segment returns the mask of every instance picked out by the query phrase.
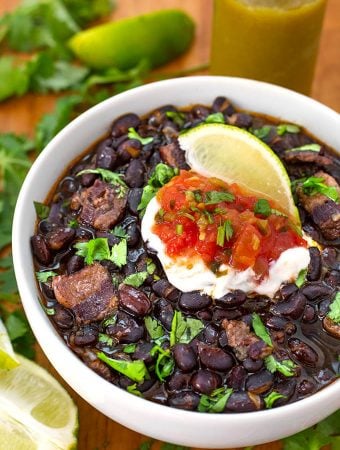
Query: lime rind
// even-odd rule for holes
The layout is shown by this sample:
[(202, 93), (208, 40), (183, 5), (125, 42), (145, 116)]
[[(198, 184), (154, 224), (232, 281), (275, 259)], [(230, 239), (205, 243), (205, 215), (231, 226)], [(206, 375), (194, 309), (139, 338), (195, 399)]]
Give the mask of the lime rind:
[(228, 183), (236, 183), (249, 192), (256, 195), (274, 201), (275, 207), (290, 217), (295, 224), (300, 226), (299, 214), (294, 202), (290, 186), (290, 180), (285, 168), (279, 158), (268, 145), (247, 131), (231, 125), (217, 124), (202, 124), (180, 135), (179, 140), (180, 147), (185, 151), (187, 162), (192, 169), (204, 176), (220, 178)]

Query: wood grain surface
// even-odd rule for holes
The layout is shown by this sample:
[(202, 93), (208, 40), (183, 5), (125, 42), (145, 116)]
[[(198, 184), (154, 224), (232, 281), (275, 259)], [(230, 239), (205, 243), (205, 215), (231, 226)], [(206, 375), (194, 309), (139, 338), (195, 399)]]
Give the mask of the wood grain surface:
[[(89, 405), (70, 389), (57, 374), (38, 347), (37, 361), (51, 372), (68, 390), (75, 400), (79, 409), (80, 428), (79, 433), (79, 450), (136, 450), (140, 444), (148, 438), (132, 431), (107, 418)], [(118, 6), (114, 13), (112, 18), (120, 18), (157, 9), (172, 7), (179, 7), (191, 14), (197, 25), (196, 42), (188, 53), (162, 70), (166, 72), (187, 68), (208, 62), (209, 58), (210, 32), (212, 9), (212, 0), (117, 0)], [(340, 0), (329, 0), (326, 12), (312, 95), (316, 99), (340, 112)], [(22, 98), (10, 100), (0, 105), (0, 132), (23, 132), (31, 135), (37, 121), (42, 114), (52, 109), (55, 99), (53, 95), (27, 95)], [(18, 4), (18, 0), (0, 0), (0, 15), (4, 12), (12, 9)], [(280, 450), (283, 445), (279, 442), (274, 442), (257, 446), (255, 450)], [(158, 442), (154, 448), (159, 448)]]

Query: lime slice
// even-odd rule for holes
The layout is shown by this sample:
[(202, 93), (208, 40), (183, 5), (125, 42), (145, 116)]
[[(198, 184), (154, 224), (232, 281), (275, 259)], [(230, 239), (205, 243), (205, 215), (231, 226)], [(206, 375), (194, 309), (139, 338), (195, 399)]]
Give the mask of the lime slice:
[(38, 365), (16, 354), (16, 358), (20, 364), (12, 370), (0, 372), (0, 450), (29, 450), (33, 449), (46, 450), (63, 450), (76, 448), (76, 434), (78, 427), (77, 409), (71, 398), (61, 385), (48, 373)]
[(299, 215), (292, 196), (289, 177), (281, 161), (267, 145), (250, 133), (237, 127), (221, 124), (203, 124), (190, 130), (179, 137), (179, 144), (186, 154), (186, 159), (191, 169), (207, 177), (217, 177), (229, 183), (235, 182), (242, 188), (259, 197), (274, 201), (276, 208), (289, 217), (295, 224), (300, 225)]
[(14, 368), (18, 366), (19, 362), (13, 351), (11, 343), (6, 330), (3, 323), (0, 318), (0, 371), (2, 369), (9, 370)]

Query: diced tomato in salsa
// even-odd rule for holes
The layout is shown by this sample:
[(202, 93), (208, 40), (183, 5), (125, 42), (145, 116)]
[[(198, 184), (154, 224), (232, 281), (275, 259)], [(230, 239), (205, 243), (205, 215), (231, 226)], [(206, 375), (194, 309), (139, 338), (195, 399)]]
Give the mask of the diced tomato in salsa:
[(157, 194), (157, 198), (161, 206), (156, 216), (156, 222), (152, 230), (164, 242), (167, 254), (172, 258), (181, 257), (193, 258), (200, 257), (211, 270), (216, 270), (223, 264), (227, 264), (239, 270), (245, 270), (251, 266), (259, 277), (265, 276), (268, 272), (270, 262), (277, 259), (283, 251), (293, 247), (301, 246), (306, 247), (306, 242), (298, 233), (288, 218), (271, 212), (273, 207), (269, 202), (269, 213), (265, 215), (256, 212), (256, 205), (259, 199), (254, 196), (245, 194), (236, 184), (229, 185), (223, 181), (215, 178), (207, 178), (191, 171), (182, 170), (179, 175), (175, 177), (167, 184), (161, 188)]

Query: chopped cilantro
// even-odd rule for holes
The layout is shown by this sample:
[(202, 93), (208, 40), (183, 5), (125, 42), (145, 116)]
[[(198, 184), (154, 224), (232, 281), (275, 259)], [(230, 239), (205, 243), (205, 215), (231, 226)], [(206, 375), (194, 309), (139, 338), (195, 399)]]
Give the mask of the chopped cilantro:
[(108, 346), (112, 346), (113, 344), (113, 339), (111, 337), (104, 333), (99, 333), (98, 337), (98, 341), (103, 344), (107, 344)]
[(324, 183), (324, 178), (311, 176), (303, 181), (302, 186), (301, 184), (304, 194), (311, 196), (319, 193), (326, 196), (335, 202), (339, 202), (339, 196), (337, 188), (334, 186), (329, 186)]
[(142, 396), (141, 392), (137, 389), (137, 384), (135, 383), (126, 387), (127, 391), (128, 392), (139, 397), (143, 397)]
[(117, 237), (127, 239), (127, 241), (129, 237), (128, 235), (122, 226), (118, 225), (116, 226), (115, 226), (113, 230), (110, 231), (110, 233)]
[(319, 144), (313, 143), (312, 144), (308, 144), (298, 147), (293, 148), (286, 150), (286, 152), (301, 151), (309, 151), (318, 152), (321, 150), (321, 146)]
[(277, 134), (280, 135), (280, 136), (285, 134), (286, 133), (298, 133), (302, 130), (297, 125), (291, 124), (281, 124), (277, 126)]
[(124, 284), (132, 286), (136, 288), (141, 286), (149, 275), (147, 271), (141, 271), (143, 272), (139, 272), (132, 274), (128, 275), (123, 281)]
[(77, 220), (75, 219), (70, 219), (67, 225), (70, 228), (78, 228), (79, 224)]
[(204, 327), (204, 325), (200, 320), (187, 317), (188, 318), (184, 317), (180, 311), (175, 311), (173, 317), (171, 326), (170, 339), (170, 345), (172, 346), (178, 343), (188, 343), (201, 332)]
[(184, 125), (185, 121), (185, 114), (181, 112), (175, 111), (166, 111), (166, 116), (171, 119), (173, 120), (173, 122), (181, 128)]
[(159, 189), (170, 181), (174, 176), (179, 174), (179, 170), (177, 168), (173, 168), (163, 163), (159, 163), (155, 168), (148, 181), (148, 184), (144, 187), (142, 195), (141, 200), (138, 206), (138, 210), (143, 212), (150, 201), (156, 194)]
[(57, 273), (53, 271), (38, 271), (40, 272), (36, 272), (36, 277), (39, 282), (44, 283), (48, 281), (48, 279), (57, 275)]
[(77, 176), (81, 176), (81, 175), (90, 173), (95, 174), (99, 174), (105, 182), (111, 183), (114, 186), (118, 186), (119, 188), (119, 196), (121, 197), (125, 195), (127, 189), (127, 185), (126, 184), (122, 179), (123, 175), (119, 173), (113, 172), (110, 170), (99, 168), (95, 168), (97, 169), (85, 169), (77, 173)]
[(74, 246), (77, 250), (76, 255), (84, 257), (86, 264), (91, 264), (95, 261), (110, 260), (115, 263), (119, 268), (126, 264), (127, 252), (127, 244), (125, 239), (122, 239), (119, 243), (114, 245), (110, 251), (107, 238), (96, 238), (85, 242), (77, 242)]
[(281, 373), (285, 376), (287, 377), (291, 377), (295, 375), (295, 372), (296, 364), (292, 361), (288, 359), (280, 361), (276, 360), (274, 356), (270, 355), (270, 356), (266, 357), (264, 361), (266, 367), (269, 372), (273, 373), (277, 371)]
[(233, 391), (233, 389), (225, 387), (214, 389), (210, 396), (206, 395), (202, 395), (198, 407), (198, 411), (202, 412), (217, 413), (223, 412), (229, 398)]
[(271, 126), (267, 126), (267, 125), (260, 128), (255, 129), (253, 128), (251, 129), (251, 133), (259, 139), (265, 139), (269, 134), (272, 128)]
[(220, 123), (225, 124), (225, 119), (223, 113), (219, 112), (215, 113), (213, 113), (209, 115), (205, 118), (205, 123)]
[(260, 198), (262, 199), (258, 199), (254, 207), (254, 211), (256, 214), (260, 214), (267, 217), (268, 216), (271, 214), (271, 208), (269, 203), (268, 200), (264, 199)]
[(159, 380), (162, 382), (172, 373), (175, 366), (175, 363), (171, 355), (170, 349), (163, 349), (160, 345), (156, 344), (150, 351), (151, 356), (157, 357), (155, 365), (155, 372)]
[(119, 268), (126, 264), (127, 260), (127, 241), (123, 238), (119, 243), (114, 245), (111, 250), (111, 254), (109, 259), (116, 264)]
[(275, 391), (273, 391), (265, 397), (264, 398), (264, 402), (266, 406), (267, 409), (272, 408), (274, 403), (279, 399), (282, 398), (286, 398), (286, 396)]
[(138, 344), (132, 343), (124, 345), (123, 350), (124, 353), (131, 354), (135, 352), (137, 345)]
[(230, 220), (226, 220), (224, 223), (225, 237), (227, 241), (229, 241), (233, 235), (234, 231), (232, 224)]
[(132, 380), (138, 382), (143, 382), (149, 375), (146, 367), (143, 361), (139, 360), (132, 361), (115, 359), (107, 357), (103, 352), (97, 353), (97, 357), (102, 361), (111, 367), (115, 370), (126, 376)]
[(299, 273), (297, 278), (295, 282), (296, 286), (299, 288), (303, 285), (306, 279), (307, 271), (307, 269), (301, 269)]
[(146, 137), (144, 138), (140, 136), (136, 130), (132, 127), (131, 126), (128, 130), (128, 135), (129, 139), (134, 139), (139, 141), (142, 145), (146, 145), (153, 142), (154, 138), (152, 137)]
[(217, 229), (216, 242), (217, 245), (223, 247), (225, 240), (225, 230), (224, 225), (219, 225)]
[(103, 321), (102, 326), (105, 328), (109, 326), (110, 325), (115, 325), (117, 320), (117, 316), (115, 315), (112, 316), (107, 318)]
[(164, 336), (165, 333), (163, 328), (161, 324), (155, 319), (154, 319), (150, 316), (146, 316), (144, 319), (144, 323), (148, 333), (150, 335), (151, 339), (155, 340), (160, 338)]
[(205, 201), (203, 202), (207, 205), (209, 205), (216, 204), (222, 202), (233, 202), (235, 198), (236, 197), (232, 194), (227, 192), (215, 191), (209, 191), (211, 192), (206, 192), (205, 197)]
[(340, 292), (337, 292), (331, 304), (330, 305), (329, 311), (327, 315), (327, 317), (328, 317), (336, 323), (339, 324), (340, 322)]
[(49, 214), (50, 210), (50, 208), (48, 205), (42, 204), (44, 203), (34, 201), (34, 207), (37, 214), (38, 218), (42, 220), (47, 218)]
[(252, 324), (255, 334), (261, 339), (268, 345), (273, 348), (273, 344), (269, 333), (262, 321), (260, 316), (256, 313), (254, 312), (252, 315)]
[(43, 308), (47, 315), (55, 315), (56, 311), (55, 308), (51, 308), (47, 307), (44, 305), (42, 305)]
[(153, 275), (156, 270), (156, 265), (151, 258), (147, 258), (146, 263), (146, 270), (149, 275)]

